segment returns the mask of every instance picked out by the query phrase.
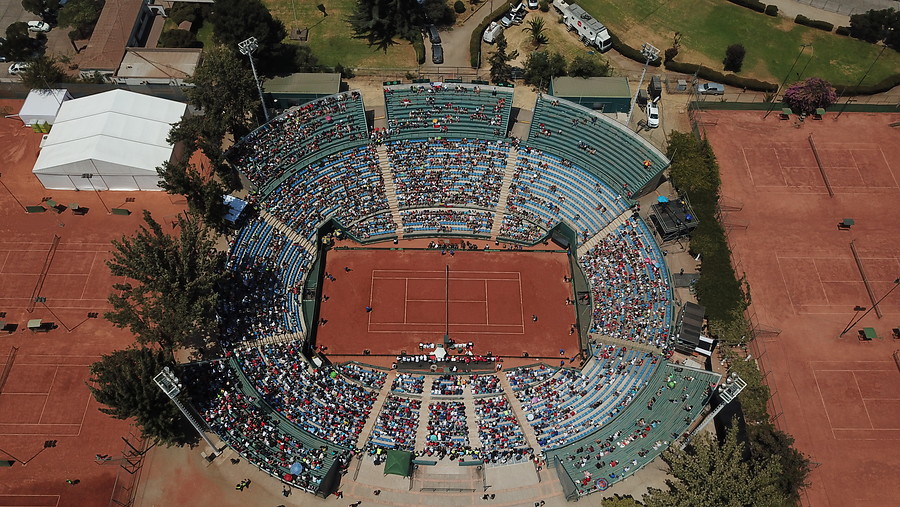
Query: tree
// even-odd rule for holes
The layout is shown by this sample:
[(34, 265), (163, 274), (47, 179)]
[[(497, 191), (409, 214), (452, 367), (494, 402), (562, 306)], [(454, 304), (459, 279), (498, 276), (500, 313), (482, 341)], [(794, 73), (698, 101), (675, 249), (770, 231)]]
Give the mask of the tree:
[(44, 21), (52, 24), (56, 22), (58, 13), (60, 8), (59, 0), (22, 0), (22, 5), (25, 10), (38, 16)]
[(221, 151), (221, 143), (227, 133), (233, 134), (236, 139), (248, 132), (256, 123), (260, 106), (255, 82), (251, 71), (243, 66), (234, 53), (222, 46), (216, 46), (205, 50), (203, 60), (189, 81), (196, 86), (185, 88), (189, 104), (203, 112), (203, 114), (188, 117), (176, 124), (170, 136), (170, 141), (186, 141), (191, 148), (201, 147), (208, 157), (215, 159)]
[(585, 55), (577, 55), (572, 61), (569, 66), (568, 75), (582, 78), (610, 76), (610, 67), (608, 62), (599, 60)]
[(186, 160), (182, 160), (173, 163), (168, 161), (156, 169), (161, 178), (160, 187), (171, 194), (179, 194), (185, 196), (191, 213), (202, 218), (205, 224), (218, 232), (224, 232), (228, 229), (225, 217), (228, 210), (223, 201), (223, 197), (227, 192), (226, 188), (212, 177), (202, 177), (195, 167)]
[(44, 38), (30, 38), (26, 22), (16, 22), (9, 25), (6, 29), (6, 38), (2, 40), (2, 45), (0, 45), (0, 55), (5, 56), (7, 59), (19, 61), (32, 59), (36, 53), (40, 52), (46, 39)]
[(772, 426), (770, 422), (755, 425), (748, 425), (748, 435), (751, 447), (755, 460), (766, 460), (770, 457), (775, 457), (780, 461), (782, 472), (778, 479), (778, 485), (782, 492), (791, 499), (791, 504), (799, 503), (801, 491), (809, 485), (808, 478), (811, 471), (809, 458), (793, 447), (794, 441), (793, 437)]
[(723, 59), (724, 71), (740, 72), (746, 52), (745, 47), (741, 44), (731, 44), (726, 50), (724, 61)]
[(896, 44), (900, 39), (900, 12), (896, 11), (892, 8), (877, 10), (870, 10), (864, 13), (859, 14), (855, 14), (850, 17), (850, 35), (855, 38), (861, 39), (871, 43), (875, 43), (883, 40), (890, 45)]
[(400, 38), (412, 42), (415, 38), (424, 22), (422, 10), (416, 0), (357, 0), (355, 12), (346, 19), (355, 33), (354, 37), (366, 40), (370, 46), (374, 46), (384, 51), (391, 46), (397, 44), (395, 39)]
[(102, 355), (100, 360), (91, 365), (88, 386), (96, 401), (106, 406), (98, 410), (119, 419), (134, 419), (145, 437), (151, 438), (168, 446), (192, 444), (198, 441), (198, 435), (176, 406), (154, 382), (153, 377), (162, 371), (164, 367), (176, 368), (171, 359), (164, 351), (140, 347), (114, 351), (110, 354)]
[(536, 85), (542, 90), (547, 90), (550, 82), (552, 78), (565, 75), (567, 65), (564, 57), (556, 52), (550, 53), (538, 51), (529, 54), (525, 62), (524, 75), (524, 80), (526, 84)]
[(539, 17), (532, 17), (529, 21), (527, 26), (522, 29), (524, 31), (529, 33), (529, 38), (537, 49), (541, 44), (546, 44), (549, 40), (545, 33), (544, 19)]
[(162, 33), (159, 38), (159, 46), (167, 48), (195, 48), (202, 47), (202, 43), (198, 41), (195, 35), (191, 31), (179, 29), (173, 29)]
[(681, 450), (676, 444), (663, 453), (663, 458), (675, 480), (667, 480), (667, 491), (651, 488), (643, 498), (646, 507), (684, 507), (705, 506), (728, 507), (761, 506), (780, 506), (788, 504), (788, 499), (780, 490), (777, 483), (782, 470), (778, 459), (772, 458), (762, 461), (744, 460), (746, 445), (737, 441), (737, 424), (728, 431), (723, 443), (719, 445), (715, 439), (705, 434), (698, 435), (686, 450)]
[(462, 14), (466, 12), (466, 7), (462, 0), (457, 0), (454, 4), (454, 11), (458, 14)]
[(113, 240), (112, 259), (106, 263), (114, 277), (126, 277), (129, 281), (113, 284), (114, 291), (108, 299), (113, 308), (103, 316), (117, 327), (130, 329), (140, 344), (156, 343), (167, 351), (193, 343), (200, 337), (215, 334), (216, 287), (222, 276), (222, 265), (220, 257), (211, 253), (215, 244), (206, 228), (191, 216), (180, 215), (174, 225), (181, 231), (177, 236), (166, 234), (146, 209), (143, 217), (146, 224), (134, 236)]
[(512, 78), (512, 66), (508, 63), (518, 56), (518, 52), (514, 50), (512, 54), (507, 54), (507, 50), (508, 44), (504, 34), (501, 32), (495, 40), (496, 50), (490, 56), (488, 61), (491, 65), (490, 74), (492, 83), (508, 83)]
[(49, 89), (54, 88), (54, 85), (72, 81), (55, 58), (47, 56), (41, 56), (31, 62), (28, 68), (21, 75), (22, 82), (31, 89)]
[(641, 507), (644, 505), (635, 499), (630, 495), (620, 496), (616, 494), (612, 497), (604, 497), (601, 503), (602, 507)]
[(214, 39), (232, 52), (237, 53), (239, 43), (251, 37), (256, 37), (259, 47), (255, 55), (263, 62), (270, 61), (274, 55), (280, 50), (281, 41), (288, 35), (282, 22), (274, 18), (264, 4), (259, 0), (216, 0), (208, 17), (214, 28)]
[(817, 77), (810, 77), (805, 80), (795, 83), (786, 90), (784, 96), (784, 101), (796, 114), (813, 114), (817, 108), (825, 108), (834, 103), (837, 99), (837, 95), (835, 89), (826, 81)]
[(448, 26), (453, 24), (456, 19), (456, 12), (447, 4), (447, 0), (425, 0), (422, 4), (422, 8), (425, 19), (430, 20), (431, 23), (440, 26)]
[(75, 32), (73, 40), (84, 39), (89, 39), (105, 5), (105, 0), (70, 0), (59, 12), (58, 20), (59, 26), (63, 27), (70, 28)]

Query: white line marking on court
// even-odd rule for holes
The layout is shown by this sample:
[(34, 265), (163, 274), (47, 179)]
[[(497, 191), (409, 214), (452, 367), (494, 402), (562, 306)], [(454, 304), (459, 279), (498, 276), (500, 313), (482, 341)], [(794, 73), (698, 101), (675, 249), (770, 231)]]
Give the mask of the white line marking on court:
[(837, 439), (831, 422), (821, 389), (818, 382), (817, 376), (817, 372), (814, 368), (812, 371), (814, 379), (823, 409), (824, 412), (828, 421), (830, 431), (832, 432), (832, 438), (836, 440)]
[(96, 261), (96, 256), (97, 258), (96, 252), (95, 252), (92, 258), (92, 259), (89, 270), (87, 274), (87, 279), (83, 285), (83, 290), (82, 290), (80, 299), (84, 298), (85, 292), (87, 288), (87, 280), (90, 280), (94, 265)]
[(752, 173), (749, 162), (746, 156), (746, 150), (743, 146), (741, 149), (743, 158), (745, 163), (746, 170), (751, 182), (751, 185), (756, 186)]
[(405, 280), (404, 289), (404, 319), (403, 317), (404, 324), (407, 320), (407, 304), (409, 300), (407, 299), (408, 297), (408, 279)]
[[(38, 424), (40, 424), (46, 407), (46, 404), (49, 399), (49, 395), (52, 391), (53, 385), (59, 369), (59, 365), (56, 365), (51, 383), (45, 395), (46, 396), (44, 401), (40, 415), (38, 420)], [(35, 393), (38, 394), (40, 393)]]
[(485, 280), (483, 284), (484, 286), (484, 295), (485, 301), (484, 299), (485, 311), (485, 319), (486, 325), (490, 325), (489, 313), (489, 309), (488, 284), (488, 280)]
[(786, 293), (791, 303), (792, 309), (796, 312), (797, 307), (793, 301), (791, 297), (791, 292), (786, 281), (783, 270), (780, 264), (780, 256), (776, 250), (775, 255), (776, 264), (778, 265), (778, 270), (783, 282)]
[(859, 396), (863, 403), (863, 407), (866, 413), (867, 418), (871, 429), (874, 429), (874, 425), (871, 420), (870, 414), (869, 414), (867, 406), (864, 399), (857, 379), (855, 373), (851, 373), (858, 391)]

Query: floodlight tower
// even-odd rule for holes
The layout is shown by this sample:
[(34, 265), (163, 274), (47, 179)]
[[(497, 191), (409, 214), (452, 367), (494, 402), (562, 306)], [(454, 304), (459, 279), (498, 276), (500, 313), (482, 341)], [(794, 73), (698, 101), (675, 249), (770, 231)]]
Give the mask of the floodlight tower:
[(726, 377), (725, 381), (716, 388), (721, 401), (685, 439), (681, 446), (682, 450), (686, 448), (690, 441), (714, 419), (724, 407), (734, 400), (747, 385), (746, 381), (740, 378), (736, 372), (733, 372)]
[(167, 365), (153, 380), (158, 386), (175, 404), (203, 439), (213, 450), (213, 455), (218, 455), (218, 450), (215, 445), (205, 433), (196, 419), (179, 400), (178, 397), (183, 386), (181, 382), (175, 375)]
[(262, 89), (257, 74), (252, 54), (258, 47), (258, 42), (255, 37), (251, 37), (238, 44), (240, 53), (244, 55), (248, 56), (256, 85), (260, 96), (262, 108), (266, 122), (270, 121), (264, 98)]
[(635, 96), (630, 108), (628, 118), (626, 122), (626, 126), (630, 126), (630, 122), (632, 118), (633, 112), (636, 105), (637, 99), (641, 89), (643, 80), (648, 66), (651, 61), (655, 61), (658, 57), (660, 52), (656, 47), (648, 43), (643, 43), (641, 49), (641, 53), (646, 58), (645, 62)]

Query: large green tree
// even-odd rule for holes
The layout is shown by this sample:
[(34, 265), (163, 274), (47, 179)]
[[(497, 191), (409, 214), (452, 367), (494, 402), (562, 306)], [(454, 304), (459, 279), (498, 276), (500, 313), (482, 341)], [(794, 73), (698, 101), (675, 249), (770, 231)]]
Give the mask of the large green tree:
[(527, 35), (536, 49), (543, 44), (549, 43), (549, 39), (545, 32), (545, 28), (544, 19), (539, 17), (532, 17), (526, 26), (521, 29), (529, 34)]
[(106, 0), (71, 0), (59, 11), (58, 20), (59, 26), (72, 29), (71, 40), (86, 39), (90, 37), (103, 9)]
[(421, 8), (416, 0), (357, 0), (356, 10), (347, 19), (355, 33), (355, 37), (367, 40), (368, 44), (386, 51), (388, 47), (397, 44), (396, 39), (404, 39), (412, 42), (424, 23)]
[(222, 157), (222, 143), (226, 135), (230, 134), (236, 139), (244, 135), (256, 124), (259, 117), (259, 101), (253, 76), (250, 70), (243, 66), (235, 54), (223, 46), (214, 46), (204, 51), (204, 59), (189, 81), (196, 86), (184, 89), (190, 105), (199, 110), (200, 114), (188, 116), (174, 126), (169, 136), (169, 143), (183, 142), (189, 154), (201, 148), (214, 164), (219, 164)]
[(502, 31), (497, 37), (495, 41), (496, 47), (496, 51), (492, 52), (488, 60), (491, 66), (490, 71), (491, 81), (495, 83), (507, 83), (511, 81), (512, 77), (512, 66), (508, 63), (518, 56), (517, 50), (507, 55), (508, 43)]
[(748, 435), (754, 459), (764, 461), (773, 458), (779, 460), (783, 471), (779, 476), (777, 483), (782, 492), (791, 499), (793, 504), (799, 503), (802, 490), (808, 486), (808, 477), (811, 471), (809, 458), (793, 447), (794, 437), (776, 428), (771, 423), (765, 422), (760, 424), (748, 425)]
[(287, 35), (284, 25), (280, 20), (274, 18), (264, 4), (259, 0), (216, 0), (209, 15), (209, 19), (214, 27), (214, 37), (216, 41), (224, 45), (232, 51), (237, 52), (239, 43), (251, 37), (256, 37), (259, 47), (256, 54), (262, 60), (267, 60), (273, 53), (278, 51), (282, 41)]
[(870, 10), (864, 13), (855, 14), (850, 17), (850, 33), (852, 37), (858, 38), (869, 42), (874, 43), (884, 40), (886, 44), (893, 45), (896, 49), (900, 50), (897, 44), (900, 43), (900, 12), (892, 8), (877, 10)]
[(31, 62), (28, 68), (20, 76), (24, 84), (32, 89), (53, 89), (57, 84), (72, 81), (54, 57), (42, 56)]
[(145, 225), (134, 235), (113, 241), (112, 259), (106, 262), (113, 276), (125, 277), (126, 281), (114, 284), (114, 291), (108, 298), (113, 308), (103, 316), (117, 327), (129, 329), (141, 344), (155, 343), (167, 350), (186, 345), (195, 345), (206, 336), (216, 334), (216, 290), (222, 275), (221, 257), (213, 253), (214, 243), (208, 230), (197, 219), (180, 214), (173, 225), (178, 229), (178, 234), (167, 234), (145, 209), (144, 216)]
[(643, 500), (646, 507), (760, 507), (789, 505), (788, 497), (779, 488), (778, 483), (782, 468), (778, 458), (772, 457), (762, 460), (744, 460), (746, 444), (738, 442), (736, 424), (727, 434), (725, 440), (721, 445), (712, 437), (704, 433), (697, 436), (686, 450), (681, 451), (678, 445), (673, 446), (663, 454), (663, 458), (675, 480), (667, 480), (668, 490), (650, 488)]
[(536, 51), (529, 54), (526, 60), (524, 68), (524, 80), (526, 84), (537, 86), (542, 90), (547, 90), (549, 86), (551, 78), (566, 75), (567, 64), (565, 58), (557, 52)]
[(228, 229), (225, 217), (228, 210), (223, 201), (223, 196), (227, 193), (227, 189), (212, 177), (204, 177), (198, 172), (197, 168), (185, 160), (173, 162), (166, 162), (156, 169), (162, 180), (160, 186), (169, 193), (183, 195), (187, 199), (190, 211), (195, 215), (202, 217), (207, 226), (219, 232), (224, 232)]
[(59, 0), (22, 0), (21, 4), (25, 10), (38, 16), (43, 20), (51, 24), (56, 22), (60, 6)]
[(585, 55), (578, 55), (569, 63), (568, 75), (575, 77), (587, 78), (592, 77), (601, 77), (610, 75), (610, 67), (608, 61), (604, 61), (599, 58)]
[(6, 28), (5, 33), (6, 37), (0, 41), (0, 56), (3, 56), (12, 61), (19, 61), (32, 59), (35, 53), (40, 52), (47, 38), (30, 38), (26, 22), (16, 22), (11, 24)]
[(170, 356), (163, 351), (141, 347), (115, 351), (109, 354), (101, 356), (100, 360), (91, 365), (88, 386), (96, 401), (106, 406), (98, 410), (119, 419), (134, 419), (144, 436), (169, 446), (176, 445), (193, 444), (199, 439), (197, 434), (175, 405), (155, 383), (152, 378), (160, 373), (164, 367), (175, 368)]

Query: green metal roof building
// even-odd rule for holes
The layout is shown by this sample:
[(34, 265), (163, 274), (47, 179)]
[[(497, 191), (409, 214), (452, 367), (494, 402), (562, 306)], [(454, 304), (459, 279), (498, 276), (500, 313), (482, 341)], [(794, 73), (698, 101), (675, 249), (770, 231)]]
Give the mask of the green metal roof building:
[(582, 106), (608, 113), (628, 113), (632, 97), (627, 79), (623, 77), (602, 77), (582, 78), (565, 76), (552, 79), (549, 90), (550, 95), (573, 102)]
[(341, 92), (341, 73), (296, 73), (283, 77), (276, 77), (264, 82), (263, 87), (267, 105), (279, 109), (285, 109), (305, 103), (316, 99)]

